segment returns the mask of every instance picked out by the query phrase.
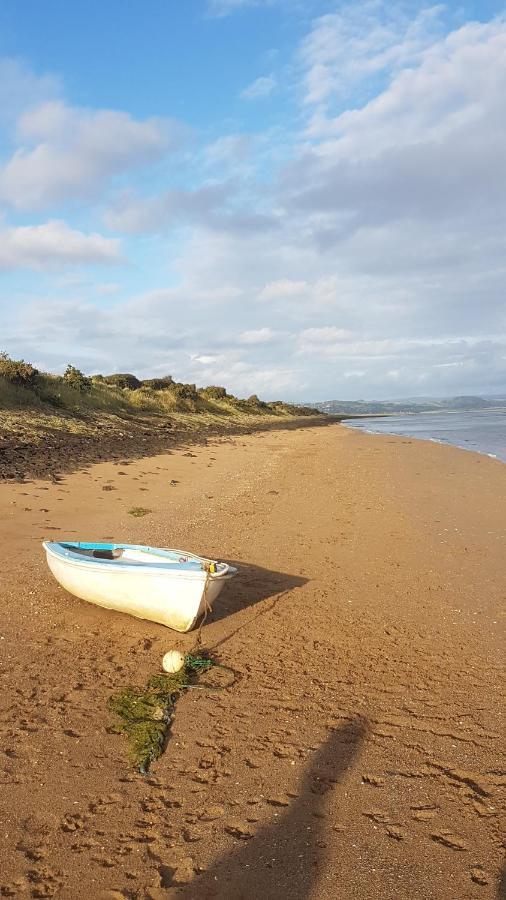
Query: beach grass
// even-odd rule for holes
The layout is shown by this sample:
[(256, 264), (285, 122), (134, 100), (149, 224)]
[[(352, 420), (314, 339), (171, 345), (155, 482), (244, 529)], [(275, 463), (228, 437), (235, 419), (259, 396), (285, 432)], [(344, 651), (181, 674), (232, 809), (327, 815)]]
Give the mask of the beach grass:
[(253, 394), (247, 399), (240, 399), (219, 386), (198, 387), (194, 385), (174, 381), (170, 375), (160, 379), (140, 380), (133, 375), (87, 376), (69, 364), (64, 375), (41, 372), (23, 360), (14, 360), (4, 353), (0, 357), (0, 412), (20, 410), (47, 414), (64, 420), (68, 426), (69, 417), (111, 415), (122, 417), (181, 415), (187, 417), (230, 419), (247, 419), (253, 417), (319, 415), (315, 410), (278, 401), (265, 402)]

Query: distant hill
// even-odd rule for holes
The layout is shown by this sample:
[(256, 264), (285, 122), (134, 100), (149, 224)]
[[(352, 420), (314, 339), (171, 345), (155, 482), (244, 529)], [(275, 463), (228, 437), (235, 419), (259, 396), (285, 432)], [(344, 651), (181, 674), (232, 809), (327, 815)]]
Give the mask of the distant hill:
[(448, 398), (432, 398), (422, 397), (388, 401), (354, 401), (330, 400), (306, 404), (326, 413), (346, 415), (370, 415), (414, 413), (441, 411), (470, 411), (506, 407), (506, 395), (498, 396), (488, 395), (484, 397), (478, 396), (460, 396)]

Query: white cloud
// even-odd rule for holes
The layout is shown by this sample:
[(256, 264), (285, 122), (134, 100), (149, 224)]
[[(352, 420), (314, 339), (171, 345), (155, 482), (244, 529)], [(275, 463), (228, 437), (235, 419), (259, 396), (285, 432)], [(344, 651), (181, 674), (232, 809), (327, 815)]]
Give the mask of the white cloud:
[(154, 118), (138, 122), (127, 113), (110, 110), (93, 110), (69, 107), (61, 101), (53, 99), (22, 114), (18, 122), (18, 137), (24, 143), (0, 169), (0, 199), (16, 210), (40, 209), (74, 198), (89, 200), (111, 177), (160, 157), (169, 147), (177, 129), (163, 120)]
[[(61, 359), (62, 346), (87, 370), (132, 368), (142, 374), (170, 372), (181, 380), (222, 384), (235, 393), (270, 396), (341, 397), (464, 393), (503, 390), (506, 377), (506, 252), (504, 159), (506, 155), (506, 23), (501, 19), (486, 23), (470, 23), (443, 38), (427, 38), (439, 16), (418, 17), (412, 29), (391, 10), (377, 15), (372, 29), (368, 4), (361, 25), (359, 13), (353, 12), (349, 25), (353, 54), (340, 45), (312, 43), (303, 74), (309, 76), (319, 61), (326, 70), (309, 104), (302, 104), (291, 124), (243, 139), (228, 119), (224, 136), (178, 158), (177, 183), (166, 165), (149, 181), (149, 197), (137, 181), (129, 190), (106, 198), (108, 225), (131, 234), (156, 230), (150, 241), (129, 240), (137, 270), (160, 288), (134, 297), (122, 285), (122, 299), (103, 300), (94, 281), (74, 289), (97, 303), (50, 305), (55, 328), (53, 345), (44, 341), (48, 304), (30, 310), (22, 321), (18, 311), (3, 313), (2, 332), (11, 336), (11, 352), (33, 359), (43, 346), (48, 362)], [(53, 103), (44, 115), (23, 116), (19, 126), (26, 154), (47, 143), (53, 149), (66, 142), (65, 107)], [(346, 86), (340, 83), (339, 59), (346, 74)], [(321, 18), (312, 29), (312, 39), (323, 24)], [(175, 226), (180, 230), (167, 240), (166, 232)], [(300, 96), (309, 89), (305, 79)]]
[(340, 346), (352, 336), (350, 331), (333, 326), (324, 326), (324, 327), (304, 329), (299, 336), (299, 346), (306, 351), (320, 350), (322, 345), (327, 345)]
[(154, 231), (163, 231), (167, 229), (184, 225), (194, 225), (220, 232), (250, 235), (255, 232), (270, 231), (278, 227), (276, 217), (249, 209), (244, 211), (241, 205), (237, 203), (236, 188), (229, 182), (207, 184), (192, 190), (172, 190), (153, 197), (145, 197), (139, 196), (127, 190), (115, 198), (103, 216), (105, 224), (111, 229), (131, 234), (138, 234)]
[[(258, 300), (275, 304), (304, 304), (310, 308), (322, 308), (328, 305), (336, 305), (342, 301), (344, 292), (343, 282), (334, 274), (330, 274), (311, 281), (297, 280), (286, 278), (277, 279), (263, 286), (258, 295)], [(301, 257), (307, 266), (307, 253)]]
[(264, 328), (250, 330), (242, 332), (239, 336), (239, 341), (244, 344), (262, 344), (271, 342), (275, 337), (275, 333), (270, 327), (262, 327)]
[[(423, 339), (401, 337), (381, 340), (365, 338), (335, 329), (336, 334), (332, 334), (333, 328), (307, 329), (299, 334), (297, 343), (299, 352), (307, 354), (316, 353), (336, 359), (368, 361), (372, 364), (376, 361), (397, 361), (407, 363), (410, 359), (417, 360), (419, 365), (422, 360), (424, 367), (439, 368), (462, 364), (465, 359), (483, 351), (485, 347), (491, 349), (506, 346), (506, 336), (503, 342), (492, 337), (484, 337), (465, 336), (457, 339), (436, 337)], [(454, 360), (450, 362), (440, 363), (441, 358)]]
[(486, 124), (501, 135), (504, 129), (503, 102), (506, 73), (505, 53), (506, 41), (506, 21), (498, 20), (487, 24), (470, 23), (428, 48), (421, 56), (419, 65), (407, 68), (393, 77), (387, 88), (362, 107), (348, 110), (333, 118), (320, 119), (313, 131), (315, 137), (331, 139), (318, 145), (318, 155), (321, 159), (346, 161), (350, 164), (366, 159), (380, 159), (383, 152), (395, 148), (399, 153), (413, 147), (444, 147), (453, 138), (472, 137), (477, 128)]
[(271, 95), (278, 85), (275, 77), (271, 75), (267, 76), (262, 76), (253, 81), (252, 83), (242, 90), (241, 97), (251, 100), (256, 99), (263, 98)]
[[(472, 233), (472, 246), (487, 233), (482, 217), (493, 223), (504, 204), (506, 191), (500, 173), (506, 147), (506, 128), (502, 103), (506, 88), (506, 27), (503, 21), (485, 25), (471, 24), (457, 31), (425, 52), (419, 66), (400, 72), (385, 91), (365, 106), (319, 123), (319, 127), (331, 138), (320, 143), (317, 150), (301, 158), (291, 175), (294, 202), (313, 218), (323, 246), (358, 233), (358, 228), (389, 224), (382, 253), (401, 243), (410, 256), (423, 263), (424, 254), (420, 252), (421, 222), (431, 222), (432, 262), (455, 237), (443, 220), (455, 219), (460, 252)], [(396, 240), (393, 222), (405, 219)], [(435, 230), (442, 229), (438, 244), (434, 242)], [(310, 184), (309, 188), (300, 190), (299, 184)]]
[[(418, 64), (395, 75), (388, 87), (369, 103), (327, 121), (324, 134), (310, 152), (303, 150), (296, 165), (287, 169), (282, 191), (286, 210), (324, 267), (336, 267), (335, 309), (345, 301), (352, 329), (361, 326), (376, 337), (431, 335), (482, 335), (484, 331), (505, 334), (504, 287), (506, 281), (504, 215), (506, 204), (506, 183), (503, 177), (503, 161), (506, 154), (506, 121), (503, 112), (506, 89), (506, 22), (499, 20), (487, 24), (469, 23), (422, 53)], [(461, 371), (462, 379), (489, 369), (481, 356), (478, 363)], [(362, 345), (360, 356), (375, 355), (375, 343)], [(504, 364), (496, 353), (492, 355), (497, 372), (504, 373)], [(433, 385), (435, 381), (439, 368), (425, 375)], [(415, 372), (418, 351), (414, 346), (412, 367)], [(402, 353), (397, 344), (392, 355)]]
[(17, 118), (21, 110), (44, 102), (51, 98), (55, 100), (62, 92), (60, 81), (56, 76), (48, 74), (38, 75), (22, 61), (14, 58), (0, 58), (0, 118), (9, 121)]
[(220, 355), (195, 355), (190, 358), (194, 361), (202, 365), (207, 366), (215, 364), (220, 362), (225, 358)]
[(283, 278), (269, 282), (263, 286), (258, 295), (259, 300), (264, 301), (275, 301), (284, 300), (303, 299), (307, 297), (308, 285), (306, 281), (295, 281), (288, 278)]
[(105, 296), (109, 296), (118, 293), (121, 288), (120, 284), (112, 282), (106, 282), (104, 283), (100, 283), (96, 285), (96, 289), (97, 293)]
[(201, 385), (210, 384), (224, 385), (231, 392), (239, 396), (248, 397), (254, 392), (267, 399), (276, 399), (282, 394), (300, 388), (301, 382), (299, 374), (287, 365), (263, 365), (257, 361), (252, 361), (242, 358), (237, 352), (229, 351), (195, 373), (190, 372), (188, 379), (195, 380)]
[(351, 370), (342, 372), (342, 377), (348, 380), (353, 379), (357, 379), (357, 380), (361, 379), (365, 377), (367, 373), (365, 370)]
[(117, 196), (104, 214), (104, 220), (109, 228), (131, 234), (160, 230), (169, 225), (175, 225), (187, 222), (211, 222), (217, 211), (224, 205), (231, 193), (230, 184), (216, 183), (203, 186), (194, 190), (170, 190), (154, 197), (142, 197), (131, 191), (125, 191)]
[(235, 167), (239, 164), (243, 163), (249, 159), (251, 155), (253, 142), (251, 135), (237, 134), (230, 134), (217, 139), (205, 148), (205, 161), (207, 165), (221, 167), (231, 165)]
[(62, 221), (51, 221), (42, 225), (13, 227), (0, 230), (0, 269), (32, 268), (39, 269), (56, 266), (86, 263), (117, 263), (120, 259), (119, 241), (112, 239), (108, 239), (99, 234), (85, 234), (80, 231), (72, 229)]
[[(87, 372), (135, 371), (139, 376), (172, 374), (178, 379), (204, 385), (221, 384), (240, 396), (248, 396), (255, 392), (265, 397), (277, 398), (288, 391), (297, 390), (301, 383), (297, 373), (286, 363), (277, 364), (263, 359), (261, 345), (237, 347), (237, 336), (231, 331), (224, 333), (213, 332), (205, 322), (194, 322), (194, 304), (190, 300), (188, 312), (189, 329), (184, 329), (179, 321), (178, 330), (170, 327), (186, 293), (174, 291), (135, 297), (123, 305), (119, 317), (116, 308), (72, 300), (62, 301), (46, 298), (35, 301), (21, 313), (19, 338), (11, 338), (6, 348), (53, 370), (62, 371), (69, 358)], [(198, 345), (210, 348), (204, 352), (191, 352)], [(51, 332), (47, 332), (47, 321), (51, 321)]]
[(444, 7), (436, 6), (424, 9), (413, 18), (412, 13), (404, 12), (399, 5), (379, 3), (374, 0), (345, 5), (337, 12), (319, 17), (301, 46), (300, 57), (306, 71), (304, 81), (306, 103), (319, 104), (348, 95), (363, 81), (380, 73), (404, 66), (417, 60), (424, 49), (433, 43), (435, 35), (439, 29), (438, 17)]

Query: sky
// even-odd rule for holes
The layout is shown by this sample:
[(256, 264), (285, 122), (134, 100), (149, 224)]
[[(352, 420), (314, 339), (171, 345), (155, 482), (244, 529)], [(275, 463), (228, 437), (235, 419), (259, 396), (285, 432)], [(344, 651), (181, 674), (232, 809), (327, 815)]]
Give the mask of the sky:
[(176, 380), (224, 386), (237, 395), (289, 400), (374, 399), (505, 392), (506, 379), (506, 7), (494, 0), (429, 5), (419, 2), (304, 0), (83, 0), (2, 0), (0, 7), (0, 350), (56, 373), (72, 363), (87, 373), (133, 372), (141, 378), (171, 374)]

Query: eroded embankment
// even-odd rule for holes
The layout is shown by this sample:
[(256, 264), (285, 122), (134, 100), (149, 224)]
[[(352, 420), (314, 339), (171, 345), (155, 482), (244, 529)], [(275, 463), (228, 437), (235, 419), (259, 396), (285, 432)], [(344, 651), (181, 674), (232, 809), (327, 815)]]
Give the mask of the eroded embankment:
[(25, 413), (8, 414), (0, 412), (0, 480), (22, 480), (27, 477), (51, 478), (98, 462), (117, 459), (136, 459), (170, 450), (190, 441), (199, 444), (205, 443), (210, 437), (276, 430), (328, 425), (337, 420), (330, 417), (246, 416), (233, 418), (179, 414), (169, 418), (142, 416), (122, 417), (113, 416), (91, 417), (29, 415)]

